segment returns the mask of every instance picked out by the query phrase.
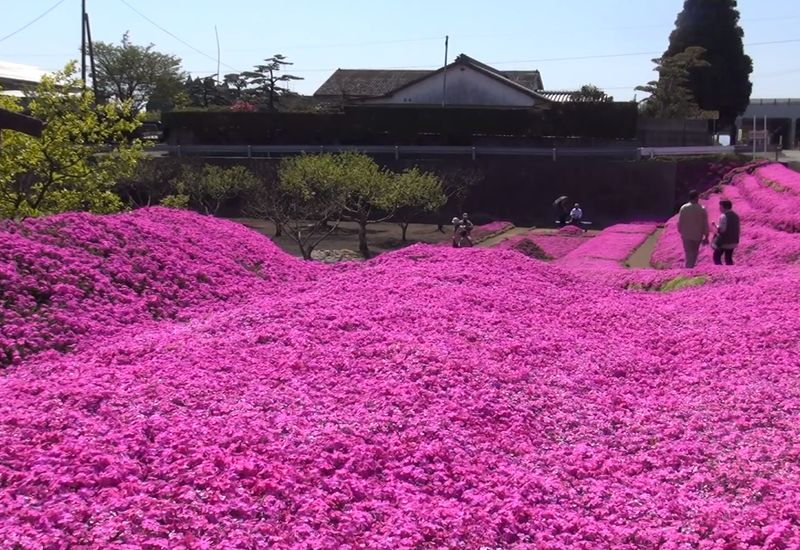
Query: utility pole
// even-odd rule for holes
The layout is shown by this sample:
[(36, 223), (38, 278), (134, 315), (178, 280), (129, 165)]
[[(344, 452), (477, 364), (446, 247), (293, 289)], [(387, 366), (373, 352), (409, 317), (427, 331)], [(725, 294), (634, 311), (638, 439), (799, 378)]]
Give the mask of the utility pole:
[(85, 29), (88, 46), (92, 81), (92, 87), (95, 97), (95, 102), (98, 101), (96, 77), (96, 68), (93, 47), (93, 43), (91, 35), (91, 30), (88, 13), (85, 13)]
[(87, 76), (86, 65), (86, 0), (81, 0), (81, 25), (82, 29), (81, 42), (81, 78), (83, 82), (83, 88), (86, 89), (86, 80)]
[(221, 52), (220, 47), (219, 34), (217, 29), (217, 25), (214, 26), (215, 31), (217, 50), (217, 85), (221, 85), (220, 65), (221, 63)]
[(448, 53), (449, 39), (449, 35), (445, 37), (445, 51), (443, 73), (443, 88), (442, 103), (442, 107), (446, 107), (447, 79), (447, 75)]

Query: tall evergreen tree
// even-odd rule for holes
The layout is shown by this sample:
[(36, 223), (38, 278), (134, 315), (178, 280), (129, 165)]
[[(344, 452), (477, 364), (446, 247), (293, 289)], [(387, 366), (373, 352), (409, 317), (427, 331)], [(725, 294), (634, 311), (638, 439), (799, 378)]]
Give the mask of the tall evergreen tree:
[(721, 126), (733, 125), (737, 116), (744, 112), (748, 106), (752, 87), (749, 77), (753, 70), (752, 59), (745, 54), (742, 40), (744, 33), (740, 26), (736, 0), (685, 0), (683, 11), (677, 17), (675, 30), (671, 34), (669, 47), (663, 57), (670, 57), (680, 53), (691, 47), (703, 47), (706, 51), (704, 57), (710, 66), (691, 68), (688, 86), (701, 109), (719, 112)]

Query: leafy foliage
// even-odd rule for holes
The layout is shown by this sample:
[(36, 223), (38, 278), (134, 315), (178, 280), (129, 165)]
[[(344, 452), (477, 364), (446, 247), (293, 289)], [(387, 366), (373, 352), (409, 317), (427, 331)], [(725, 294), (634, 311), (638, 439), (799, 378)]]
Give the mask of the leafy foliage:
[(188, 195), (180, 194), (172, 194), (166, 196), (160, 201), (160, 205), (164, 207), (178, 209), (189, 209), (190, 198)]
[[(75, 63), (70, 63), (64, 70), (45, 77), (32, 93), (28, 109), (33, 116), (47, 122), (42, 137), (38, 139), (16, 132), (5, 132), (0, 153), (0, 218), (20, 218), (73, 210), (84, 210), (94, 212), (111, 212), (121, 209), (122, 203), (113, 191), (116, 180), (130, 175), (141, 156), (142, 146), (138, 141), (128, 138), (140, 123), (130, 102), (96, 105), (93, 93), (81, 90), (81, 84), (76, 76)], [(0, 106), (13, 111), (21, 110), (16, 99), (0, 95)]]
[(420, 171), (416, 166), (394, 176), (394, 181), (396, 197), (394, 206), (397, 210), (397, 217), (402, 230), (402, 241), (407, 242), (407, 230), (412, 216), (421, 212), (435, 212), (447, 202), (447, 198), (444, 193), (441, 180), (434, 174)]
[(570, 101), (577, 102), (613, 102), (613, 97), (608, 95), (602, 90), (596, 86), (591, 84), (587, 84), (582, 86), (580, 90), (570, 95)]
[(721, 124), (730, 124), (748, 107), (752, 86), (749, 77), (753, 69), (752, 59), (744, 53), (742, 29), (739, 25), (739, 14), (736, 0), (686, 0), (682, 11), (677, 17), (675, 30), (670, 34), (670, 44), (663, 57), (672, 57), (693, 47), (703, 47), (707, 64), (690, 66), (688, 87), (702, 110), (719, 111)]
[[(256, 65), (253, 70), (242, 73), (238, 79), (231, 78), (236, 83), (243, 78), (247, 82), (248, 96), (262, 101), (266, 99), (269, 110), (275, 110), (275, 104), (281, 95), (287, 95), (292, 92), (284, 85), (289, 81), (296, 80), (302, 80), (302, 77), (286, 74), (279, 74), (285, 66), (292, 65), (283, 55), (277, 54), (265, 60), (264, 64)], [(234, 75), (227, 75), (233, 78)], [(230, 80), (226, 76), (226, 81)]]
[(116, 191), (124, 202), (132, 207), (146, 207), (156, 204), (163, 203), (162, 199), (173, 192), (171, 182), (177, 179), (181, 174), (188, 160), (169, 157), (144, 157), (136, 165), (130, 176), (119, 180), (116, 186)]
[(690, 71), (696, 67), (708, 67), (708, 62), (702, 59), (705, 49), (698, 47), (691, 47), (674, 55), (652, 60), (656, 65), (655, 71), (659, 73), (659, 80), (649, 82), (646, 86), (640, 86), (635, 89), (651, 94), (643, 103), (642, 113), (653, 118), (688, 118), (700, 116), (701, 110), (688, 86), (689, 82)]
[(94, 44), (96, 67), (96, 72), (93, 76), (101, 100), (130, 101), (136, 111), (143, 109), (149, 103), (151, 108), (158, 110), (170, 108), (179, 102), (185, 76), (181, 69), (181, 61), (178, 57), (156, 51), (153, 44), (146, 46), (137, 46), (130, 41), (129, 35), (126, 31), (119, 45), (111, 43), (98, 42)]
[(185, 167), (179, 177), (172, 183), (177, 195), (185, 195), (189, 197), (189, 204), (208, 214), (216, 215), (224, 202), (244, 194), (256, 186), (258, 182), (252, 172), (243, 166), (222, 167), (206, 164), (200, 169), (190, 166)]

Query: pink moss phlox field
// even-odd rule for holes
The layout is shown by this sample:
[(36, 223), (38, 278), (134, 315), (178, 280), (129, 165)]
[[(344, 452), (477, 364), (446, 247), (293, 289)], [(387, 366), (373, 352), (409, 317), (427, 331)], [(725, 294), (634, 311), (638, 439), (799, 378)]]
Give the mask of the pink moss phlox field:
[[(752, 171), (737, 171), (728, 184), (720, 187), (720, 193), (712, 193), (702, 202), (709, 212), (709, 220), (716, 222), (720, 216), (719, 201), (723, 197), (731, 200), (735, 211), (740, 214), (742, 221), (741, 242), (735, 254), (736, 262), (742, 265), (751, 267), (796, 264), (800, 259), (800, 198), (796, 191), (798, 187), (798, 173), (774, 163), (761, 166)], [(652, 256), (652, 265), (663, 268), (679, 268), (683, 262), (683, 248), (677, 229), (677, 216), (668, 221)], [(712, 265), (710, 247), (705, 247), (701, 252), (697, 268), (705, 268)]]
[(657, 228), (655, 223), (620, 224), (609, 227), (587, 242), (576, 248), (561, 258), (558, 263), (564, 266), (579, 267), (605, 268), (618, 266), (632, 254)]
[[(573, 549), (795, 548), (800, 544), (800, 320), (795, 307), (800, 289), (798, 265), (722, 268), (704, 285), (671, 293), (624, 289), (618, 281), (649, 287), (684, 270), (624, 270), (617, 259), (645, 233), (608, 230), (583, 245), (606, 241), (610, 252), (594, 247), (579, 268), (607, 262), (611, 269), (574, 269), (570, 264), (541, 262), (508, 250), (415, 245), (366, 262), (328, 267), (295, 261), (273, 248), (265, 238), (225, 222), (186, 213), (153, 210), (111, 217), (68, 217), (69, 244), (45, 244), (46, 234), (32, 242), (57, 258), (26, 259), (27, 272), (59, 275), (61, 259), (101, 257), (82, 252), (109, 233), (127, 239), (85, 269), (112, 293), (115, 273), (132, 271), (136, 248), (177, 266), (159, 265), (169, 277), (210, 271), (210, 282), (187, 295), (173, 289), (164, 300), (188, 305), (157, 323), (144, 307), (117, 330), (81, 335), (72, 352), (33, 355), (6, 369), (0, 379), (0, 539), (7, 548), (284, 549), (548, 548)], [(31, 243), (14, 240), (2, 257), (27, 257)], [(167, 283), (149, 267), (146, 288)], [(62, 314), (84, 318), (80, 300)], [(119, 292), (141, 309), (137, 293)], [(102, 315), (101, 303), (88, 313)]]
[(488, 238), (494, 235), (502, 233), (513, 227), (513, 223), (506, 221), (498, 221), (474, 227), (471, 235), (474, 241), (480, 241)]
[(558, 234), (568, 236), (566, 235), (576, 236), (580, 236), (584, 234), (584, 230), (574, 225), (566, 225), (557, 230)]
[(800, 172), (795, 171), (777, 163), (773, 163), (761, 167), (756, 170), (755, 174), (765, 185), (769, 185), (780, 191), (785, 191), (796, 195), (800, 195)]
[(276, 288), (272, 283), (290, 278), (308, 279), (315, 271), (316, 265), (306, 264), (287, 256), (271, 243), (239, 225), (179, 211), (156, 208), (117, 215), (100, 217), (83, 214), (69, 214), (0, 225), (0, 294), (3, 306), (0, 330), (0, 366), (18, 361), (23, 356), (37, 351), (69, 349), (81, 335), (113, 332), (122, 326), (145, 320), (172, 318), (197, 305), (212, 301), (240, 299), (258, 288)]
[(499, 244), (497, 248), (514, 248), (519, 242), (526, 241), (530, 241), (545, 253), (548, 259), (558, 259), (563, 257), (583, 244), (594, 236), (584, 233), (576, 228), (577, 232), (566, 232), (562, 229), (547, 233), (543, 233), (536, 230), (530, 231), (525, 234), (509, 238)]

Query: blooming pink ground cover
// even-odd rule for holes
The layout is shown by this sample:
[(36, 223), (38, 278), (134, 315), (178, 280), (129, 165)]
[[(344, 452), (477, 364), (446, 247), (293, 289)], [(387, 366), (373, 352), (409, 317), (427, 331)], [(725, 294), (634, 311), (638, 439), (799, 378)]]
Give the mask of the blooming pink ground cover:
[(83, 214), (71, 214), (28, 220), (20, 224), (0, 223), (0, 295), (2, 302), (0, 313), (0, 366), (15, 362), (29, 353), (51, 349), (63, 351), (72, 347), (83, 334), (113, 333), (123, 326), (147, 320), (170, 319), (186, 314), (195, 306), (240, 298), (257, 289), (268, 293), (277, 289), (274, 283), (290, 278), (307, 279), (319, 266), (287, 258), (273, 246), (264, 246), (264, 238), (236, 224), (220, 224), (211, 218), (195, 216), (186, 212), (155, 208), (119, 215), (100, 217)]
[(504, 232), (513, 227), (513, 223), (506, 221), (496, 221), (484, 225), (476, 226), (473, 230), (471, 235), (473, 240), (477, 242), (488, 238), (496, 234)]
[(565, 255), (558, 261), (561, 265), (574, 268), (585, 267), (595, 268), (606, 267), (615, 267), (628, 258), (657, 228), (656, 223), (638, 223), (636, 224), (620, 224), (609, 227), (598, 235)]
[(800, 195), (800, 173), (787, 168), (780, 164), (774, 163), (759, 167), (754, 174), (766, 184), (770, 186), (774, 189), (788, 192), (796, 195)]
[(508, 238), (497, 245), (498, 249), (511, 249), (525, 252), (533, 247), (540, 251), (541, 257), (529, 254), (529, 256), (547, 260), (553, 260), (561, 258), (593, 237), (576, 228), (574, 232), (566, 231), (566, 227), (548, 233), (544, 233), (535, 230)]
[[(29, 222), (39, 233), (2, 247), (3, 297), (13, 289), (7, 282), (35, 272), (39, 289), (54, 287), (65, 277), (62, 263), (89, 280), (104, 282), (88, 297), (42, 305), (87, 330), (74, 332), (67, 352), (35, 347), (0, 376), (0, 539), (9, 548), (507, 548), (790, 548), (800, 544), (800, 322), (796, 313), (799, 266), (708, 271), (707, 284), (670, 294), (624, 290), (619, 281), (648, 283), (678, 271), (624, 270), (615, 258), (645, 232), (617, 227), (586, 243), (608, 242), (612, 252), (591, 248), (584, 263), (544, 263), (507, 250), (446, 248), (418, 245), (361, 263), (323, 267), (290, 259), (262, 237), (224, 221), (157, 209), (110, 217), (76, 216)], [(172, 314), (154, 316), (113, 274), (133, 271), (139, 247), (147, 247), (148, 275), (139, 282)], [(170, 286), (163, 280), (201, 272), (209, 278)], [(45, 229), (59, 219), (68, 237)], [(107, 243), (108, 259), (94, 253), (96, 242)], [(19, 234), (21, 229), (5, 226), (3, 236)], [(88, 263), (68, 263), (73, 253)]]
[[(742, 231), (741, 242), (735, 253), (735, 261), (744, 266), (755, 267), (795, 265), (800, 259), (800, 196), (794, 190), (799, 174), (778, 164), (769, 164), (746, 172), (739, 173), (732, 178), (729, 185), (721, 186), (720, 193), (711, 193), (702, 203), (706, 206), (711, 221), (717, 221), (720, 214), (718, 203), (721, 198), (731, 199), (735, 211), (740, 214), (742, 221)], [(677, 215), (667, 223), (654, 252), (652, 262), (656, 267), (675, 268), (682, 266), (683, 260), (682, 243), (677, 233)], [(712, 264), (710, 246), (701, 250), (698, 268), (705, 269)]]

